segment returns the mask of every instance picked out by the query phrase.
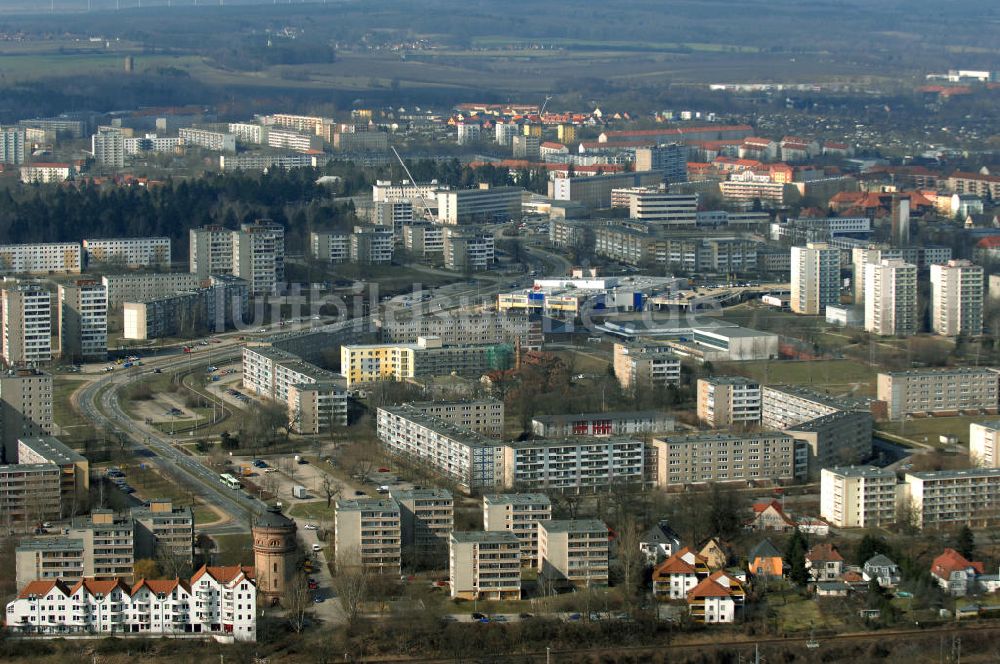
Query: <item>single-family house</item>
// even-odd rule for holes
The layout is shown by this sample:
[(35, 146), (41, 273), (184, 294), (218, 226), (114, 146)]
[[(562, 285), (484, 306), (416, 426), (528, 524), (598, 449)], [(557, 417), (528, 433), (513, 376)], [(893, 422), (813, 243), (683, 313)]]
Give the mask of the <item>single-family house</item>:
[(753, 548), (748, 557), (748, 570), (751, 575), (761, 577), (783, 577), (784, 565), (782, 554), (778, 550), (768, 539), (764, 539)]
[(758, 502), (753, 504), (753, 517), (749, 525), (752, 530), (761, 531), (774, 531), (783, 532), (791, 529), (795, 527), (795, 522), (785, 514), (780, 502), (776, 500)]
[(864, 563), (863, 570), (863, 577), (864, 581), (869, 582), (874, 579), (882, 588), (892, 588), (898, 585), (901, 577), (899, 567), (896, 563), (883, 554), (877, 554)]
[(687, 596), (687, 592), (693, 588), (703, 579), (709, 576), (710, 570), (705, 559), (686, 546), (657, 566), (654, 570), (652, 576), (654, 597), (661, 599), (683, 599)]
[(727, 567), (729, 560), (729, 555), (727, 550), (719, 540), (715, 538), (711, 538), (704, 544), (698, 554), (705, 559), (710, 569), (721, 569)]
[(737, 613), (744, 604), (745, 591), (741, 582), (731, 575), (724, 571), (717, 571), (704, 579), (687, 593), (687, 600), (690, 612), (695, 621), (706, 623), (731, 623), (735, 621)]
[(941, 587), (954, 597), (964, 596), (976, 588), (976, 576), (984, 573), (983, 562), (970, 561), (956, 551), (950, 548), (946, 548), (943, 553), (933, 560), (930, 571)]
[(844, 566), (844, 560), (835, 547), (831, 544), (824, 543), (815, 545), (805, 554), (805, 565), (813, 581), (820, 582), (839, 580), (843, 572)]
[(654, 565), (674, 555), (681, 547), (681, 539), (665, 520), (660, 522), (648, 530), (643, 536), (640, 542), (640, 548), (645, 556), (647, 565)]

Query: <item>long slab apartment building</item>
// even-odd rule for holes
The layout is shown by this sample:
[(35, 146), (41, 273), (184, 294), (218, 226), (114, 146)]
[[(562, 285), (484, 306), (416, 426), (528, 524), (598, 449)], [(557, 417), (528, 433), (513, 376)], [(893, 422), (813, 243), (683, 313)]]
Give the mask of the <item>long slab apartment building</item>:
[(571, 489), (643, 482), (645, 475), (645, 444), (640, 440), (616, 437), (596, 439), (541, 440), (518, 442), (501, 442), (406, 405), (378, 409), (377, 435), (389, 452), (427, 464), (469, 493), (505, 486), (534, 489)]
[(877, 379), (877, 399), (886, 404), (887, 416), (893, 420), (916, 414), (940, 414), (979, 413), (996, 414), (998, 410), (998, 385), (1000, 374), (996, 369), (975, 367), (950, 367), (907, 370), (879, 373)]
[(302, 360), (294, 354), (265, 345), (243, 347), (243, 387), (251, 393), (286, 405), (293, 431), (305, 434), (315, 434), (328, 431), (333, 427), (347, 425), (348, 396), (342, 378)]

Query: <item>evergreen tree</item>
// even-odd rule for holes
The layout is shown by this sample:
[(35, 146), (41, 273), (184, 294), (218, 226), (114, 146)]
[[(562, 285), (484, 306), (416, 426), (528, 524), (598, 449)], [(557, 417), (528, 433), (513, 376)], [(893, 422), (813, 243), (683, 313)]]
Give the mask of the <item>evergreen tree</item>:
[(973, 531), (966, 525), (958, 532), (954, 547), (956, 551), (968, 560), (972, 561), (975, 554), (975, 541)]

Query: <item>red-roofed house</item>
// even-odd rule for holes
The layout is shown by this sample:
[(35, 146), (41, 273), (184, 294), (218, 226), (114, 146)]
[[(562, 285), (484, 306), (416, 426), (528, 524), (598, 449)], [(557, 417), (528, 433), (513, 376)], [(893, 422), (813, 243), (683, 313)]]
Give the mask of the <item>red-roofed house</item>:
[(954, 549), (946, 548), (943, 553), (933, 560), (930, 571), (937, 581), (940, 587), (945, 590), (951, 595), (957, 597), (964, 596), (975, 588), (977, 575), (983, 574), (984, 570), (982, 562), (968, 560)]
[(731, 623), (735, 621), (737, 611), (744, 605), (745, 591), (739, 580), (723, 571), (717, 571), (704, 579), (687, 593), (687, 600), (690, 613), (696, 621), (706, 623)]
[(750, 525), (753, 530), (770, 530), (782, 532), (796, 527), (794, 521), (785, 514), (780, 502), (776, 500), (770, 501), (760, 502), (754, 503), (752, 508), (754, 515)]
[(702, 580), (709, 576), (710, 571), (706, 560), (688, 547), (684, 547), (654, 568), (652, 577), (654, 597), (660, 599), (682, 599), (686, 597), (688, 592)]
[(120, 579), (98, 580), (86, 577), (70, 587), (57, 580), (31, 581), (6, 608), (6, 624), (12, 632), (58, 636), (69, 634), (116, 635), (143, 635), (200, 634), (250, 641), (256, 640), (256, 590), (250, 567), (232, 566), (228, 567), (202, 567), (189, 582), (178, 580), (141, 580), (132, 587)]
[(805, 565), (813, 581), (819, 582), (835, 580), (842, 576), (844, 565), (844, 559), (833, 545), (824, 543), (813, 546), (807, 553), (805, 557)]

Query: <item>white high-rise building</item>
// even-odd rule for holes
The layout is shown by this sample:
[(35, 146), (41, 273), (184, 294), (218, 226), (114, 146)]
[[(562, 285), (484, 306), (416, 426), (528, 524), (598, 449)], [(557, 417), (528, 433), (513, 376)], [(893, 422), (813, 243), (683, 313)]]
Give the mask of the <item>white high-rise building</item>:
[(0, 129), (0, 163), (18, 165), (23, 164), (26, 160), (26, 129), (18, 127), (4, 127)]
[(942, 265), (931, 265), (930, 270), (932, 308), (931, 326), (935, 333), (945, 336), (956, 336), (960, 335), (979, 336), (983, 330), (984, 287), (984, 272), (982, 267), (973, 264), (967, 260), (951, 260)]
[(205, 279), (214, 274), (233, 274), (233, 231), (220, 225), (210, 225), (189, 230), (189, 271)]
[(916, 333), (918, 312), (917, 299), (917, 267), (900, 259), (883, 259), (877, 263), (868, 263), (864, 265), (865, 290), (865, 330), (883, 336), (908, 336)]
[(896, 514), (896, 476), (894, 471), (872, 467), (851, 467), (824, 468), (821, 472), (821, 517), (840, 528), (865, 528), (885, 526), (894, 522)]
[(835, 304), (839, 303), (840, 277), (840, 250), (825, 243), (809, 243), (804, 247), (791, 247), (791, 286), (790, 309), (796, 313), (810, 315), (821, 315), (828, 304)]
[(124, 136), (120, 129), (104, 127), (99, 129), (97, 133), (92, 136), (92, 152), (97, 163), (102, 166), (112, 168), (124, 168)]
[(970, 423), (969, 442), (969, 456), (971, 461), (979, 467), (996, 468), (1000, 467), (1000, 422), (996, 421), (977, 423)]
[(107, 358), (108, 301), (107, 288), (102, 283), (95, 280), (79, 280), (71, 284), (60, 284), (58, 289), (59, 307), (59, 315), (60, 353), (63, 358), (75, 361), (78, 359), (102, 361)]
[(8, 365), (48, 362), (52, 359), (51, 346), (51, 296), (49, 292), (37, 284), (23, 284), (0, 290), (0, 300), (2, 300), (2, 330), (0, 330), (0, 347), (3, 359)]
[(507, 147), (511, 147), (513, 137), (519, 133), (519, 128), (517, 124), (511, 123), (504, 123), (500, 122), (495, 125), (495, 142), (499, 145)]
[(259, 220), (251, 224), (243, 224), (239, 232), (234, 232), (233, 241), (233, 274), (249, 282), (251, 294), (275, 294), (279, 284), (284, 281), (284, 227), (268, 220)]

